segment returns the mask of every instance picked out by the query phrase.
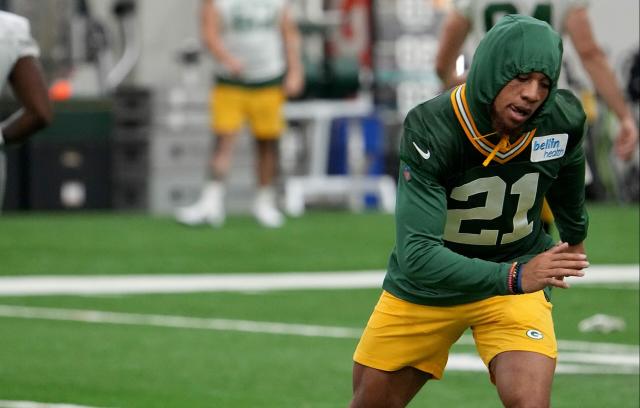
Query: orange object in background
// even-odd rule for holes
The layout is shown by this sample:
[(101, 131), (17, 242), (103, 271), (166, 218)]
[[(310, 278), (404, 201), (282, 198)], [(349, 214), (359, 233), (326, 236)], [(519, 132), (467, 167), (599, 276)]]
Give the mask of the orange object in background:
[(52, 84), (49, 89), (49, 96), (50, 100), (55, 101), (62, 101), (70, 99), (72, 95), (72, 87), (70, 81), (63, 79), (58, 79)]

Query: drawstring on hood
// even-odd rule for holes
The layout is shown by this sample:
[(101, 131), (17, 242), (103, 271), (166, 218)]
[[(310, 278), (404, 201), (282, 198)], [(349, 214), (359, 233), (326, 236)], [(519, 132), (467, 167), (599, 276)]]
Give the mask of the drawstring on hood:
[(509, 136), (504, 134), (499, 142), (483, 163), (483, 166), (486, 167), (496, 155), (499, 151), (502, 151), (507, 149), (509, 145)]

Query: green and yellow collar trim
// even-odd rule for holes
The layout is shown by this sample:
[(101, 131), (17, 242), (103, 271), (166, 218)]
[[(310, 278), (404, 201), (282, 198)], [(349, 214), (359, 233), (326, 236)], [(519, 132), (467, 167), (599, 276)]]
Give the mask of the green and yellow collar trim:
[(521, 135), (514, 143), (509, 143), (508, 138), (504, 137), (496, 144), (490, 142), (485, 138), (495, 133), (483, 135), (478, 131), (467, 102), (465, 92), (466, 84), (462, 84), (454, 89), (451, 94), (451, 100), (456, 116), (466, 135), (476, 149), (488, 159), (482, 165), (487, 166), (492, 159), (501, 164), (507, 162), (519, 155), (531, 142), (536, 132), (536, 128), (530, 131)]

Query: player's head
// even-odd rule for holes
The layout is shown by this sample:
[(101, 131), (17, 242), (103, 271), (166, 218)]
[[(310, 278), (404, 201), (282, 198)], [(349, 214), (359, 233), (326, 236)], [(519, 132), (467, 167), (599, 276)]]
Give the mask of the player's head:
[(500, 91), (496, 97), (491, 107), (491, 113), (492, 123), (495, 130), (502, 134), (511, 134), (517, 137), (517, 132), (522, 129), (527, 121), (536, 114), (549, 95), (550, 85), (550, 79), (543, 73), (534, 71), (524, 74), (520, 74), (515, 78), (508, 82)]
[(491, 117), (493, 122), (497, 119), (498, 130), (507, 132), (535, 127), (536, 119), (542, 116), (555, 96), (558, 78), (560, 73), (563, 47), (560, 36), (546, 23), (528, 16), (516, 15), (507, 15), (500, 20), (486, 35), (480, 43), (475, 53), (467, 82), (470, 92), (467, 97), (472, 108), (482, 115)]

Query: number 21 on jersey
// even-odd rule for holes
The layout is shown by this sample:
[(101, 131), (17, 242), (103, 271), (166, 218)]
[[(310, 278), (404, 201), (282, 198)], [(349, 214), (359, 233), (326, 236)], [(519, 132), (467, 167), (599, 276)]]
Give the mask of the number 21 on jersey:
[[(447, 214), (447, 221), (445, 229), (444, 239), (451, 242), (470, 245), (487, 245), (507, 244), (523, 238), (530, 234), (533, 230), (533, 222), (528, 220), (527, 213), (535, 203), (539, 177), (539, 173), (528, 173), (512, 184), (507, 197), (507, 183), (501, 178), (497, 176), (476, 179), (470, 182), (455, 188), (451, 191), (451, 198), (458, 201), (465, 202), (469, 201), (470, 197), (479, 194), (486, 193), (486, 199), (483, 206), (463, 209), (448, 209)], [(504, 231), (498, 243), (498, 239), (500, 231), (496, 229), (483, 229), (478, 233), (460, 232), (463, 221), (478, 220), (493, 220), (502, 217), (506, 199), (513, 199), (512, 196), (517, 196), (517, 206), (512, 222), (513, 227), (512, 231)]]

